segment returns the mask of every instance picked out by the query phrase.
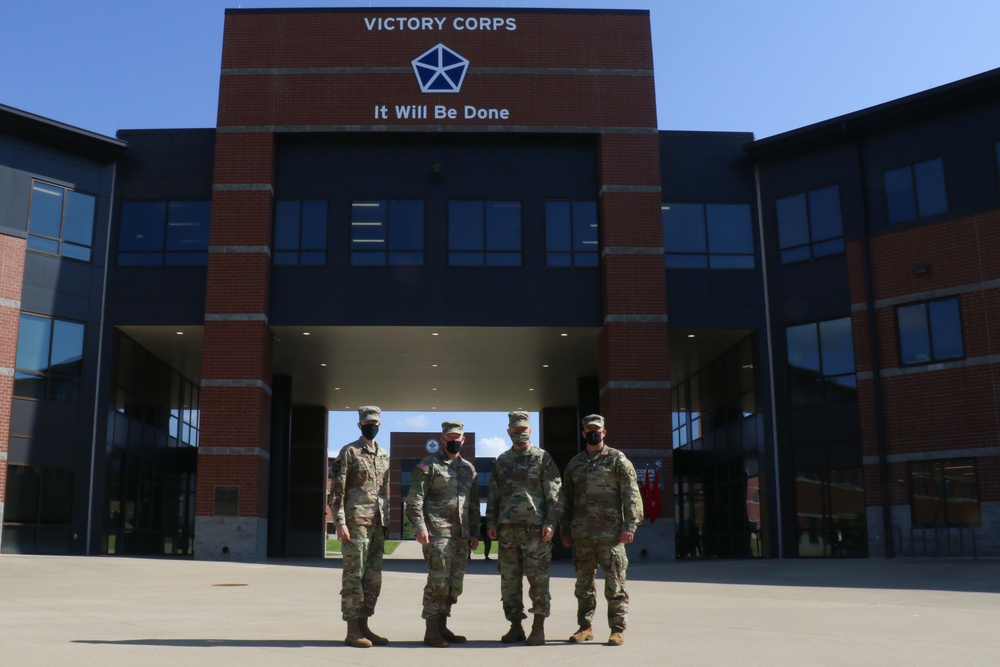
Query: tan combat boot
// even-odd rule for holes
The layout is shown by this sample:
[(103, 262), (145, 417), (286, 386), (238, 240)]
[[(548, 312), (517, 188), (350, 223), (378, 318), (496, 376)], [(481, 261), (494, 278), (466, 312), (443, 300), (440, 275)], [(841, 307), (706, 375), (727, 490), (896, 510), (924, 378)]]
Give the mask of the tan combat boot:
[(507, 633), (502, 636), (500, 641), (503, 643), (517, 643), (525, 640), (526, 636), (522, 626), (521, 620), (511, 620), (511, 626)]
[(387, 638), (378, 635), (371, 631), (368, 626), (368, 618), (366, 617), (358, 620), (359, 627), (363, 636), (370, 641), (372, 645), (379, 646), (387, 645), (389, 642)]
[(448, 643), (463, 644), (467, 641), (465, 636), (455, 634), (446, 627), (448, 615), (446, 614), (440, 616), (440, 626), (439, 631), (442, 638)]
[(593, 638), (593, 630), (591, 625), (581, 625), (577, 631), (569, 637), (569, 642), (574, 643), (580, 643), (592, 640)]
[(439, 616), (434, 616), (426, 619), (426, 627), (425, 636), (423, 642), (426, 645), (431, 647), (444, 648), (449, 646), (448, 642), (442, 637), (440, 631), (441, 621)]
[(359, 621), (355, 619), (347, 620), (347, 635), (343, 643), (349, 646), (361, 648), (367, 648), (372, 647), (372, 642), (365, 638), (361, 631)]
[(612, 627), (610, 636), (608, 642), (609, 645), (614, 646), (621, 646), (624, 642), (624, 628), (619, 626)]
[(545, 617), (540, 614), (535, 614), (531, 631), (526, 640), (526, 645), (533, 646), (544, 645), (545, 641), (544, 630), (544, 623)]

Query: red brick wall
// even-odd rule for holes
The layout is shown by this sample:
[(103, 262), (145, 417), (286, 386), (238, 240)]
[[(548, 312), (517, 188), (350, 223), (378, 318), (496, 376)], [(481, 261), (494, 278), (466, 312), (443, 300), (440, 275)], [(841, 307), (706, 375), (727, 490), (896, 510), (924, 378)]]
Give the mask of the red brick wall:
[[(21, 298), (26, 243), (25, 239), (0, 234), (0, 298), (19, 303)], [(5, 498), (11, 412), (11, 406), (13, 395), (13, 376), (4, 372), (0, 377), (0, 502)], [(20, 309), (0, 304), (0, 368), (13, 370), (15, 366)], [(0, 511), (0, 521), (4, 517)]]
[[(995, 397), (1000, 396), (1000, 367), (987, 359), (1000, 351), (1000, 288), (981, 284), (1000, 278), (1000, 265), (995, 259), (1000, 253), (1000, 211), (985, 213), (881, 235), (870, 239), (877, 347), (881, 369), (885, 435), (889, 455), (936, 452), (946, 456), (949, 451), (995, 447), (1000, 410)], [(982, 363), (900, 374), (896, 305), (951, 296), (959, 298), (966, 358)], [(865, 456), (877, 456), (877, 447), (872, 380), (859, 382), (862, 433)], [(867, 316), (860, 311), (853, 317), (857, 370), (872, 371), (868, 342), (869, 327)], [(860, 243), (847, 244), (853, 303), (865, 303)], [(892, 504), (909, 504), (905, 462), (890, 465), (890, 495)], [(866, 477), (869, 504), (881, 504), (881, 490), (875, 466), (869, 466)], [(981, 501), (1000, 501), (1000, 491), (995, 484), (984, 484), (979, 491)], [(979, 457), (980, 479), (988, 479), (986, 472), (997, 467), (998, 457)], [(929, 271), (917, 274), (913, 268), (919, 264), (929, 264)]]

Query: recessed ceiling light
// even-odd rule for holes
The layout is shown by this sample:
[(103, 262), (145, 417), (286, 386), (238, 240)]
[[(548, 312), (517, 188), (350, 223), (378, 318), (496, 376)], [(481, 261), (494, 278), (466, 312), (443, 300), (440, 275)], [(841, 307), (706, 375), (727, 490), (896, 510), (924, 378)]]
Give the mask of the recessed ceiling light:
[(320, 366), (323, 367), (327, 367), (327, 364), (325, 363), (321, 363)]
[(542, 367), (544, 368), (548, 368), (551, 366), (548, 364), (543, 364)]
[(184, 332), (182, 331), (175, 331), (176, 335), (184, 335)]
[(303, 335), (305, 336), (309, 336), (312, 334), (309, 332), (303, 332)]
[(431, 365), (433, 368), (437, 368), (438, 366), (438, 364), (433, 364)]
[(439, 390), (435, 387), (431, 389), (433, 390), (431, 391), (435, 391)]
[(338, 391), (342, 388), (339, 387), (335, 387), (334, 389)]
[(534, 388), (529, 388), (528, 391), (534, 391)]
[(431, 336), (439, 336), (439, 333), (437, 332), (432, 332)]
[(686, 336), (690, 339), (692, 339), (696, 337), (695, 334), (689, 334)]
[(568, 333), (561, 333), (560, 336), (563, 337), (568, 337)]

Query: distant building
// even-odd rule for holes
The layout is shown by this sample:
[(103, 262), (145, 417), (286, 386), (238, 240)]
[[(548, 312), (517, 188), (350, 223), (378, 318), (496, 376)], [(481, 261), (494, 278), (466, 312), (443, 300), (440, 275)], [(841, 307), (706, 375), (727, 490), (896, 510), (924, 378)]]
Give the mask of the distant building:
[[(1000, 555), (1000, 338), (1000, 69), (765, 139), (747, 133), (658, 131), (651, 42), (648, 12), (627, 10), (423, 9), (416, 13), (362, 8), (226, 11), (217, 127), (204, 129), (136, 129), (105, 137), (0, 106), (0, 549), (5, 553), (142, 555), (244, 560), (322, 555), (328, 450), (327, 413), (375, 401), (386, 410), (537, 410), (536, 440), (563, 466), (580, 448), (579, 417), (595, 411), (607, 417), (608, 443), (627, 452), (641, 472), (658, 469), (661, 516), (640, 528), (633, 551), (650, 559)], [(429, 434), (394, 434), (393, 528), (398, 535), (406, 479)]]

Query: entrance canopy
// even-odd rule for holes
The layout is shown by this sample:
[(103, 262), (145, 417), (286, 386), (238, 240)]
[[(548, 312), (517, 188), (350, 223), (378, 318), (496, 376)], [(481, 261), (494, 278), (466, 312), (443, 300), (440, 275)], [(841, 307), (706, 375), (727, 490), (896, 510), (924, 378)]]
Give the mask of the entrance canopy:
[[(377, 403), (385, 410), (421, 411), (439, 408), (455, 411), (538, 410), (550, 406), (577, 405), (577, 378), (598, 376), (598, 328), (498, 327), (311, 327), (275, 326), (270, 329), (275, 336), (273, 374), (292, 376), (292, 403), (322, 405), (331, 410), (353, 409), (368, 403)], [(202, 327), (126, 327), (122, 331), (196, 383), (201, 382)]]

